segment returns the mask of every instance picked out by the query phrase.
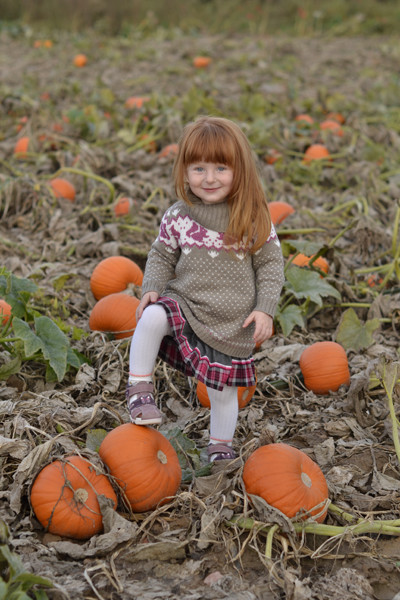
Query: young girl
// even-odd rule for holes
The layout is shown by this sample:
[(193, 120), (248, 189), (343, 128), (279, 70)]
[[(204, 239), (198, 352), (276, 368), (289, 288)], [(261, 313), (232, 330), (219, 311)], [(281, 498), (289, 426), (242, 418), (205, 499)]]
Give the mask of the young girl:
[(142, 298), (136, 314), (137, 324), (130, 347), (129, 379), (126, 394), (131, 421), (138, 425), (159, 424), (163, 418), (154, 401), (152, 375), (158, 355), (172, 366), (204, 383), (210, 399), (210, 437), (208, 449), (209, 460), (234, 459), (232, 445), (238, 414), (237, 386), (250, 386), (255, 384), (255, 368), (251, 354), (255, 344), (260, 344), (272, 335), (273, 317), (284, 280), (281, 247), (273, 226), (251, 148), (245, 135), (236, 124), (224, 118), (202, 117), (184, 127), (174, 167), (175, 191), (180, 199), (167, 210), (162, 219), (159, 234), (148, 255), (142, 287)]

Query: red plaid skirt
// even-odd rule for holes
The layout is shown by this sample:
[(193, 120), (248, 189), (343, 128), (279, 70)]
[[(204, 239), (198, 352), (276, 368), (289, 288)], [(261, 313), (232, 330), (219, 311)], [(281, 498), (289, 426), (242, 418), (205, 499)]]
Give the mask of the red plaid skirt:
[(166, 311), (168, 322), (172, 330), (172, 335), (163, 338), (158, 356), (171, 366), (188, 376), (192, 376), (209, 387), (221, 391), (225, 385), (237, 387), (241, 386), (245, 387), (255, 385), (256, 379), (254, 361), (251, 355), (248, 359), (233, 358), (214, 349), (203, 342), (196, 336), (186, 320), (177, 302), (165, 296), (157, 299), (157, 304), (161, 304)]

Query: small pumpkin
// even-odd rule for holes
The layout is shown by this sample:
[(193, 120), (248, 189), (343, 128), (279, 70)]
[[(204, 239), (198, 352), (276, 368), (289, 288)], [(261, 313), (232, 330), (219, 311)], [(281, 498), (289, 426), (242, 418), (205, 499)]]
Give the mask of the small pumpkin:
[[(292, 260), (291, 264), (301, 267), (308, 267), (313, 256), (313, 255), (309, 257), (303, 254), (299, 253)], [(325, 273), (329, 273), (329, 264), (326, 259), (320, 256), (314, 261), (313, 261), (311, 266), (319, 269)]]
[(117, 497), (106, 475), (97, 472), (93, 465), (86, 459), (76, 455), (72, 455), (61, 460), (56, 460), (44, 467), (38, 474), (33, 483), (30, 494), (30, 502), (36, 517), (43, 527), (53, 534), (78, 539), (86, 539), (102, 531), (102, 517), (98, 501), (98, 496), (103, 495), (112, 500), (115, 509), (117, 505)]
[(278, 151), (278, 150), (274, 148), (270, 148), (267, 152), (264, 157), (264, 161), (268, 164), (272, 165), (282, 158), (282, 153)]
[(340, 124), (335, 120), (331, 119), (326, 119), (320, 123), (320, 129), (324, 131), (330, 131), (334, 134), (340, 137), (342, 137), (344, 133), (342, 128)]
[[(249, 403), (253, 396), (255, 392), (256, 388), (256, 384), (252, 386), (242, 386), (238, 387), (238, 403), (239, 409), (243, 408)], [(206, 385), (202, 382), (198, 381), (197, 383), (196, 392), (197, 397), (200, 403), (203, 407), (210, 408), (210, 401)]]
[(133, 202), (131, 198), (127, 197), (120, 197), (116, 202), (113, 208), (115, 217), (119, 217), (128, 215), (133, 205)]
[(296, 119), (294, 120), (302, 124), (312, 125), (314, 122), (314, 120), (310, 115), (306, 114), (299, 114), (294, 118)]
[(74, 57), (73, 62), (73, 63), (76, 67), (80, 68), (84, 67), (87, 63), (88, 60), (86, 55), (84, 54), (78, 54)]
[[(323, 511), (323, 504), (328, 498), (328, 487), (324, 476), (319, 466), (306, 454), (302, 451), (285, 443), (276, 443), (260, 447), (252, 453), (245, 463), (243, 471), (243, 480), (247, 494), (259, 496), (272, 506), (284, 513), (287, 517), (292, 518), (300, 513), (304, 519), (311, 515), (319, 522), (323, 522), (326, 516), (326, 509)], [(305, 512), (309, 514), (301, 514)]]
[(150, 97), (146, 96), (130, 96), (125, 102), (125, 107), (129, 109), (139, 108), (139, 109), (143, 107), (144, 104), (150, 100)]
[(329, 151), (325, 145), (321, 144), (311, 144), (307, 149), (304, 154), (303, 162), (307, 164), (315, 160), (330, 159), (330, 155)]
[(289, 215), (294, 213), (295, 209), (291, 205), (286, 202), (282, 201), (273, 201), (268, 203), (268, 206), (272, 222), (274, 225), (278, 225), (284, 221)]
[(178, 144), (174, 143), (167, 145), (163, 147), (159, 153), (159, 158), (168, 158), (175, 157), (178, 153), (179, 148)]
[(198, 69), (202, 69), (206, 68), (211, 64), (212, 60), (212, 58), (208, 56), (197, 56), (193, 58), (193, 63), (194, 67)]
[(304, 383), (307, 388), (317, 394), (326, 394), (332, 391), (337, 391), (341, 385), (349, 384), (350, 380), (350, 375), (347, 356), (343, 347), (338, 343), (331, 341), (317, 342), (307, 347), (301, 354), (299, 364), (304, 379)]
[(103, 297), (95, 304), (90, 314), (89, 321), (89, 326), (92, 331), (100, 331), (111, 334), (117, 339), (122, 339), (127, 337), (131, 337), (136, 327), (136, 318), (135, 314), (140, 301), (136, 297), (122, 293), (115, 293)]
[(0, 325), (3, 326), (7, 324), (11, 316), (12, 310), (12, 308), (10, 304), (3, 299), (0, 299)]
[(71, 202), (75, 202), (76, 192), (75, 187), (70, 182), (63, 178), (54, 178), (50, 181), (50, 185), (57, 199), (58, 198), (63, 198), (68, 200)]
[(122, 489), (134, 512), (145, 512), (167, 502), (169, 497), (175, 496), (180, 484), (182, 473), (177, 454), (169, 440), (154, 428), (127, 423), (117, 427), (106, 436), (100, 446), (99, 451), (100, 457), (107, 466), (111, 474)]
[(129, 258), (121, 256), (111, 256), (100, 261), (94, 269), (90, 278), (90, 284), (91, 290), (97, 301), (106, 296), (113, 293), (123, 292), (131, 285), (141, 286), (143, 279), (143, 272), (137, 264)]
[(18, 139), (18, 140), (15, 145), (14, 149), (14, 153), (17, 157), (22, 158), (26, 157), (30, 143), (30, 139), (29, 136), (23, 136)]
[(334, 120), (341, 124), (344, 124), (345, 122), (345, 118), (342, 113), (336, 112), (329, 112), (326, 116), (326, 118), (330, 120)]

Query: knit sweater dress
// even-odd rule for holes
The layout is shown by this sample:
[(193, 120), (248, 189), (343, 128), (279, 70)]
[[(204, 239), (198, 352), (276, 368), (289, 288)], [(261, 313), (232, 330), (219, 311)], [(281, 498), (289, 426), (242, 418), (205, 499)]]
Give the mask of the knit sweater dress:
[(166, 309), (169, 323), (173, 331), (173, 337), (164, 338), (159, 355), (173, 366), (219, 390), (225, 385), (249, 385), (255, 382), (254, 364), (251, 355), (254, 345), (254, 323), (243, 329), (243, 322), (254, 309), (274, 316), (284, 280), (282, 254), (279, 241), (273, 225), (268, 240), (254, 255), (246, 252), (243, 244), (225, 245), (223, 239), (229, 223), (229, 205), (225, 202), (207, 205), (191, 195), (192, 205), (179, 200), (167, 210), (162, 219), (159, 233), (148, 255), (142, 286), (142, 294), (153, 290), (161, 296), (158, 301)]

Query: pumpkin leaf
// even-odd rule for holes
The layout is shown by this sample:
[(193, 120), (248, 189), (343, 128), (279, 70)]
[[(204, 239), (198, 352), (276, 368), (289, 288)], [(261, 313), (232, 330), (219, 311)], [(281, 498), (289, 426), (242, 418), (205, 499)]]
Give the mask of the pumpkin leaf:
[(26, 304), (29, 300), (30, 296), (37, 291), (38, 288), (36, 284), (30, 280), (25, 278), (19, 278), (3, 269), (0, 278), (0, 297), (4, 298), (11, 306), (13, 311), (13, 314), (18, 317), (23, 317), (26, 312)]
[(100, 445), (108, 433), (105, 429), (100, 428), (98, 429), (88, 429), (86, 436), (86, 448), (98, 452)]
[(336, 341), (342, 345), (347, 350), (351, 350), (358, 352), (359, 350), (367, 348), (373, 344), (373, 333), (379, 328), (380, 324), (379, 319), (372, 319), (362, 323), (353, 308), (349, 308), (343, 313), (336, 331)]
[(200, 452), (196, 447), (195, 443), (190, 439), (177, 427), (175, 427), (164, 434), (173, 446), (177, 454), (182, 470), (188, 467), (195, 468), (195, 469), (200, 467)]
[(63, 380), (67, 367), (67, 357), (69, 342), (67, 337), (51, 319), (45, 316), (35, 317), (35, 327), (38, 335), (41, 341), (41, 349), (44, 357), (56, 374), (59, 381)]
[(298, 299), (307, 299), (319, 306), (322, 306), (322, 297), (331, 296), (340, 300), (341, 298), (339, 291), (330, 284), (315, 271), (308, 270), (295, 266), (291, 266), (286, 273), (286, 278), (285, 287), (290, 292)]
[(41, 343), (40, 339), (26, 322), (21, 319), (17, 317), (13, 317), (13, 328), (15, 336), (20, 339), (24, 342), (24, 350), (26, 357), (31, 357), (41, 349)]
[(21, 357), (17, 356), (12, 358), (12, 359), (0, 366), (0, 380), (4, 380), (8, 379), (9, 376), (18, 372), (19, 372), (21, 365)]
[(322, 248), (326, 247), (325, 245), (320, 243), (306, 240), (287, 240), (283, 243), (288, 246), (295, 249), (296, 251), (305, 255), (309, 257), (318, 253)]
[(296, 325), (304, 329), (305, 325), (304, 317), (300, 307), (293, 304), (290, 304), (281, 311), (278, 310), (276, 318), (282, 330), (284, 336), (289, 336), (291, 332)]

